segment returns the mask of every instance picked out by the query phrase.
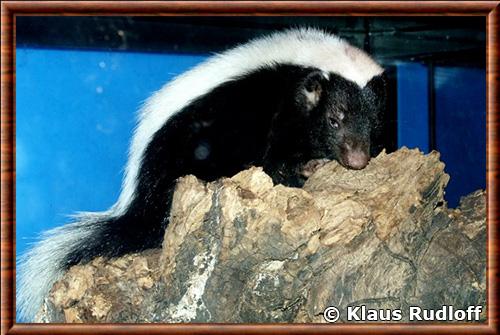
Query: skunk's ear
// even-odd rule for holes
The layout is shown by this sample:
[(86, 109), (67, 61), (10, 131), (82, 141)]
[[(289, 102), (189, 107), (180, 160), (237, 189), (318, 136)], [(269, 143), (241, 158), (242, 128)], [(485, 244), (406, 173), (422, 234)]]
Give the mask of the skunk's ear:
[(374, 106), (376, 111), (379, 111), (385, 109), (387, 98), (387, 76), (385, 72), (372, 78), (366, 85), (363, 89), (363, 93), (367, 100)]
[(321, 98), (323, 91), (323, 83), (325, 82), (326, 78), (325, 74), (322, 71), (316, 70), (311, 72), (306, 76), (304, 77), (299, 86), (296, 99), (299, 105), (299, 107), (303, 108), (307, 113), (317, 106)]
[(370, 90), (377, 95), (381, 95), (386, 92), (387, 82), (387, 76), (385, 72), (373, 77), (366, 85), (364, 89)]

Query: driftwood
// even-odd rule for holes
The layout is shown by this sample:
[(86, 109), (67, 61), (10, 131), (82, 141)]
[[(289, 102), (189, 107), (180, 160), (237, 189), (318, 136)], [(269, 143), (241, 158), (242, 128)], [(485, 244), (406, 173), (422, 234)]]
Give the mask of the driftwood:
[(402, 322), (409, 321), (405, 311), (410, 305), (436, 310), (447, 304), (461, 310), (473, 305), (482, 305), (481, 322), (486, 319), (486, 233), (485, 192), (478, 191), (462, 199), (459, 209), (448, 209), (442, 196), (449, 178), (437, 151), (425, 156), (418, 151), (404, 148), (388, 155), (383, 152), (362, 171), (347, 170), (335, 162), (328, 163), (313, 174), (302, 189), (273, 185), (272, 180), (259, 168), (251, 168), (233, 177), (206, 184), (190, 175), (179, 180), (162, 249), (148, 251), (111, 260), (99, 258), (86, 265), (75, 266), (55, 285), (37, 317), (40, 322), (324, 322), (323, 311), (329, 306), (336, 306), (341, 312), (339, 322), (347, 322), (346, 313), (348, 307), (365, 305), (369, 309), (402, 309)]

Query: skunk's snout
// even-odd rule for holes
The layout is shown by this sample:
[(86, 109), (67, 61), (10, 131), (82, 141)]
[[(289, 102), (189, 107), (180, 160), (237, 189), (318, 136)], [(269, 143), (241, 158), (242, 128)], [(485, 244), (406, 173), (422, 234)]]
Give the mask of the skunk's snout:
[(358, 138), (349, 137), (351, 138), (345, 138), (343, 145), (341, 149), (341, 157), (340, 161), (342, 165), (348, 168), (358, 170), (365, 168), (368, 164), (370, 159), (369, 148), (369, 143), (367, 146), (366, 142)]
[(368, 164), (370, 157), (368, 153), (363, 151), (364, 150), (351, 150), (353, 151), (348, 151), (345, 156), (344, 162), (345, 166), (352, 169), (359, 170), (365, 168)]

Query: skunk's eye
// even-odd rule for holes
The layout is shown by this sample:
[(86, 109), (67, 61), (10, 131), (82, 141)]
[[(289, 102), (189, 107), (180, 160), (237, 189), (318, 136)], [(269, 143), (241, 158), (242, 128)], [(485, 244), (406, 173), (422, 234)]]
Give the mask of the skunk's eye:
[(329, 119), (330, 126), (336, 129), (339, 127), (339, 123), (334, 119), (329, 118), (331, 119)]

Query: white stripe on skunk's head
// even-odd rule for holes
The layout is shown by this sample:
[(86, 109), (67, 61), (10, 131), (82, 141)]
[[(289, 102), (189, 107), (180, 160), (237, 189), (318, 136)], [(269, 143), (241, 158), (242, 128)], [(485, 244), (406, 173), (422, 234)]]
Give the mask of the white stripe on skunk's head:
[(143, 155), (154, 134), (161, 128), (170, 117), (181, 110), (195, 99), (209, 92), (216, 87), (228, 81), (263, 67), (271, 67), (277, 64), (289, 64), (316, 68), (326, 73), (332, 72), (356, 84), (362, 88), (374, 77), (382, 73), (383, 69), (363, 51), (349, 44), (336, 36), (320, 30), (307, 28), (287, 30), (256, 39), (214, 56), (168, 83), (151, 97), (145, 104), (141, 111), (138, 122), (132, 141), (121, 194), (117, 203), (110, 210), (117, 216), (125, 211), (133, 198), (137, 183), (137, 179)]

